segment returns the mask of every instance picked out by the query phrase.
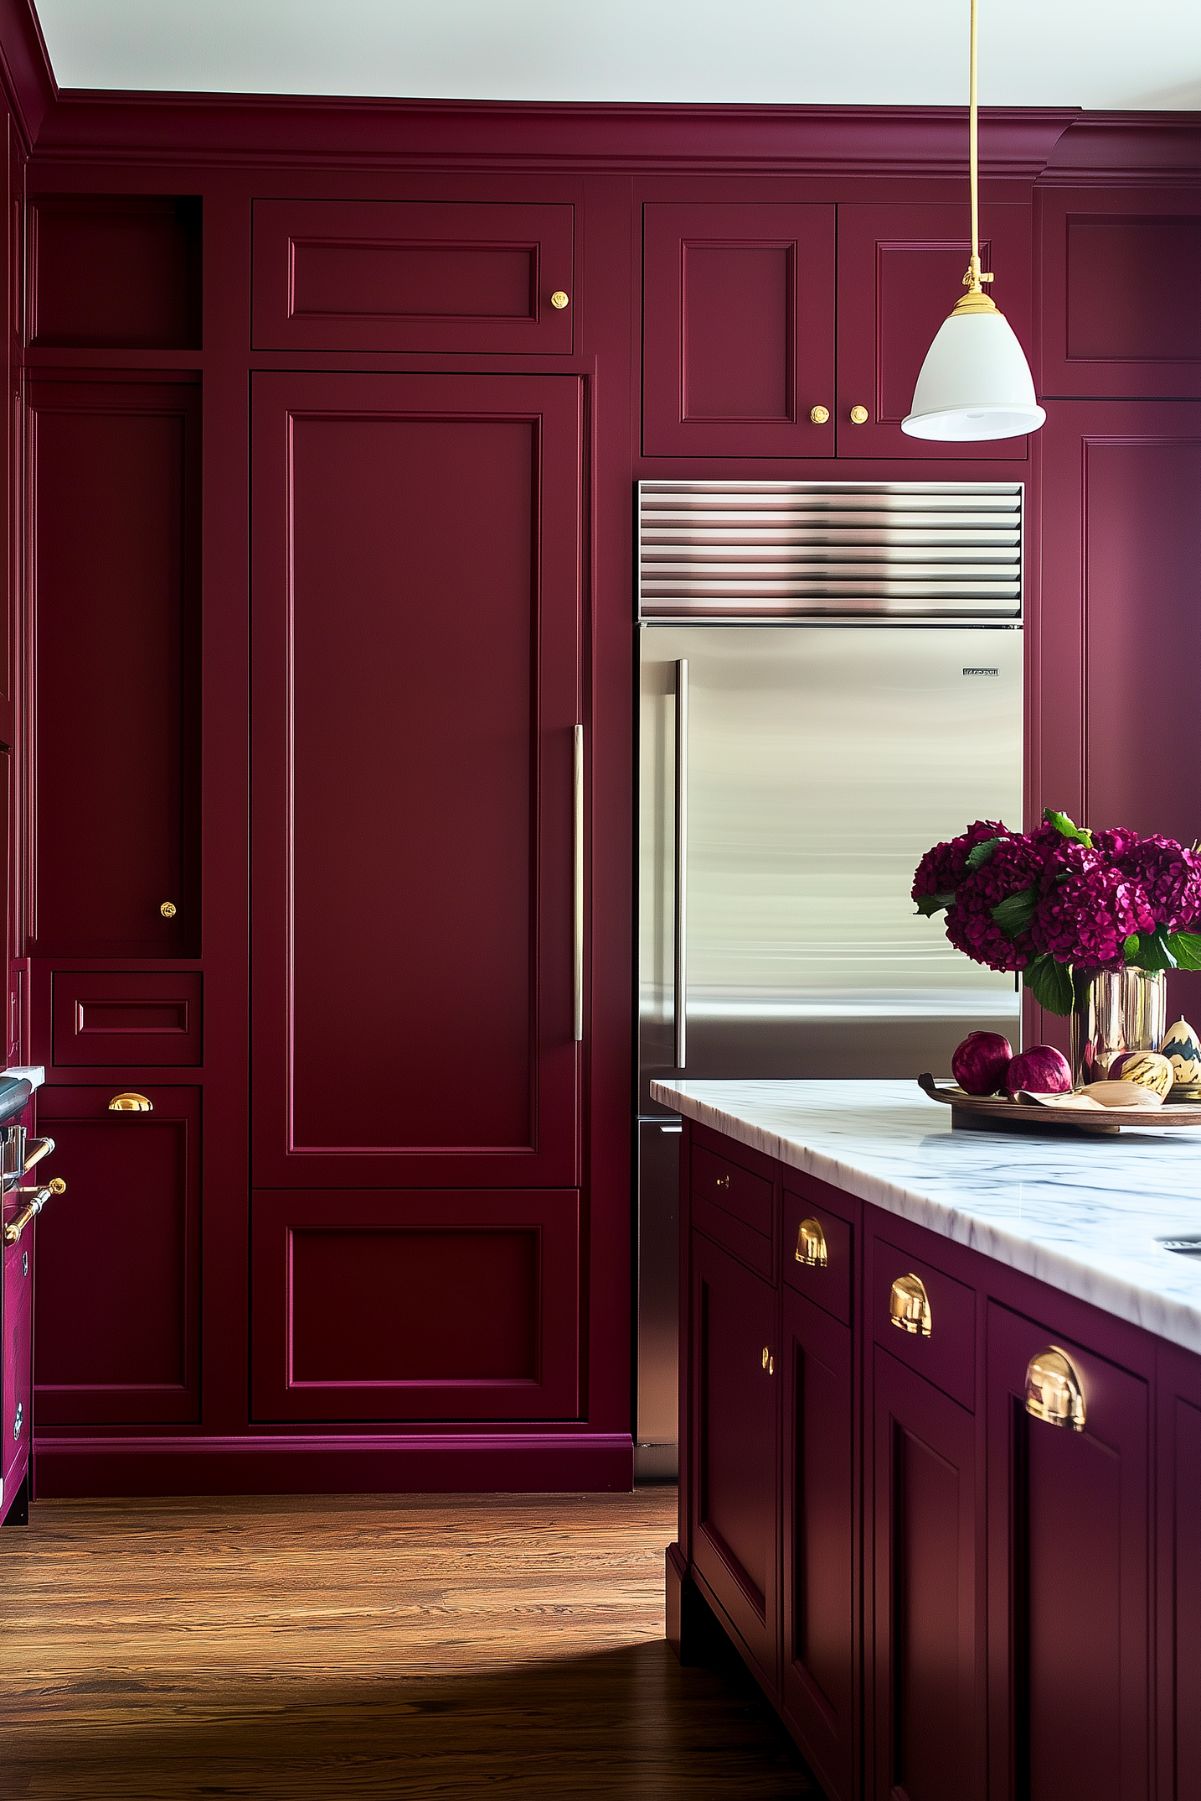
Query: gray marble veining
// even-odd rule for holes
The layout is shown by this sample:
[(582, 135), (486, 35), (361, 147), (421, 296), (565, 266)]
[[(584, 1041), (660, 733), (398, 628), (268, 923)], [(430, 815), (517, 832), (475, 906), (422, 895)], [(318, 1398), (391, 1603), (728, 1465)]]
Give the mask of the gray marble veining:
[(1201, 1259), (1168, 1252), (1156, 1239), (1201, 1234), (1201, 1131), (1086, 1138), (1085, 1134), (952, 1131), (950, 1111), (907, 1082), (681, 1081), (653, 1083), (654, 1099), (733, 1139), (1112, 1313), (1192, 1351), (1201, 1352)]

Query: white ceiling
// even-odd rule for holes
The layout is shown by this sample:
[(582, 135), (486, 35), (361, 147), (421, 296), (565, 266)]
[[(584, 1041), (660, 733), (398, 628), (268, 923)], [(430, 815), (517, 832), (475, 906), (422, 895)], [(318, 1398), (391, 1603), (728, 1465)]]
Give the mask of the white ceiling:
[[(35, 0), (56, 76), (62, 87), (559, 101), (955, 104), (965, 101), (968, 0)], [(1072, 105), (1104, 109), (1201, 109), (1201, 0), (980, 0), (981, 101), (998, 105)]]

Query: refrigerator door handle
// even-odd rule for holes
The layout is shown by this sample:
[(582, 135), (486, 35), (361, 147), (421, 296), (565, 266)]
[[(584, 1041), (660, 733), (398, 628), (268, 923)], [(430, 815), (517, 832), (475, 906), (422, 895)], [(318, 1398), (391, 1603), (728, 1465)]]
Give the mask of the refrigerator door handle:
[(687, 893), (688, 821), (689, 664), (687, 658), (680, 658), (675, 663), (675, 796), (674, 927), (674, 1008), (675, 1068), (681, 1071), (686, 1067), (687, 1045)]
[(582, 1042), (584, 1035), (584, 725), (577, 722), (573, 730), (573, 1038), (576, 1043)]

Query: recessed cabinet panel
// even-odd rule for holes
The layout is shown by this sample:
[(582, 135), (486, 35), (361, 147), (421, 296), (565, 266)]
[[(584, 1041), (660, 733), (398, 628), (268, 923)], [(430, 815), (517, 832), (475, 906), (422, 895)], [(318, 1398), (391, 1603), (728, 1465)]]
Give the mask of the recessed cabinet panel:
[(297, 1194), (273, 1191), (256, 1194), (253, 1205), (253, 1387), (255, 1414), (261, 1420), (469, 1421), (474, 1420), (572, 1418), (579, 1414), (578, 1289), (578, 1196), (554, 1191), (481, 1195), (447, 1192)]
[[(982, 456), (995, 460), (1027, 458), (1027, 437), (976, 443), (946, 443), (908, 438), (899, 423), (911, 410), (916, 380), (933, 337), (963, 291), (962, 280), (970, 254), (967, 206), (943, 203), (924, 205), (843, 205), (838, 208), (838, 451), (840, 456), (919, 456), (932, 459)], [(1029, 207), (1001, 204), (987, 207), (981, 250), (983, 266), (997, 277), (989, 289), (1028, 354), (1031, 350), (1031, 217)], [(868, 417), (858, 425), (851, 418), (852, 407), (865, 407)]]
[(830, 456), (835, 448), (832, 415), (820, 423), (809, 419), (814, 405), (832, 409), (834, 362), (834, 208), (827, 205), (768, 204), (655, 204), (645, 208), (644, 451), (646, 455)]
[[(379, 1186), (444, 1184), (470, 1187), (575, 1181), (576, 1046), (573, 1040), (574, 848), (584, 815), (573, 803), (573, 730), (578, 714), (580, 386), (570, 378), (286, 375), (257, 378), (253, 681), (255, 1172), (259, 1185), (344, 1182), (353, 1159), (356, 1180)], [(331, 1085), (354, 1096), (350, 1107), (333, 1103)]]
[(202, 1060), (202, 978), (198, 973), (110, 972), (56, 970), (51, 974), (53, 1059), (56, 1066), (93, 1066), (198, 1065)]
[(190, 384), (129, 380), (117, 383), (39, 379), (32, 384), (34, 660), (36, 727), (34, 948), (38, 954), (167, 956), (194, 955), (199, 947), (197, 856), (199, 623), (198, 606), (198, 393)]
[[(256, 347), (426, 352), (571, 353), (575, 304), (573, 268), (573, 207), (566, 205), (261, 200), (254, 207), (254, 337)], [(554, 294), (566, 295), (566, 305), (552, 302)]]
[(67, 1181), (67, 1191), (51, 1200), (37, 1222), (36, 1365), (39, 1419), (44, 1426), (185, 1422), (199, 1417), (198, 1333), (200, 1274), (200, 1093), (192, 1087), (156, 1087), (139, 1091), (152, 1104), (149, 1111), (113, 1111), (108, 1107), (120, 1084), (101, 1087), (47, 1087), (38, 1094), (38, 1124), (57, 1144), (45, 1170)]
[(32, 343), (36, 346), (192, 349), (201, 344), (201, 201), (194, 197), (91, 195), (43, 195), (30, 201), (29, 245)]
[(1201, 198), (1187, 190), (1105, 192), (1050, 189), (1039, 195), (1043, 253), (1043, 389), (1051, 396), (1196, 398), (1201, 395), (1201, 323), (1195, 298), (1201, 283)]

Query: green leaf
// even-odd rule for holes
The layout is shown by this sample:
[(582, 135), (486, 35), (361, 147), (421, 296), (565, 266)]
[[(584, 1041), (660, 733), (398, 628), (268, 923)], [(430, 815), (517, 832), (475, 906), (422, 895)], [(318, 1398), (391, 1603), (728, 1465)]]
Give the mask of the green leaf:
[(1170, 952), (1175, 958), (1177, 967), (1186, 970), (1201, 970), (1201, 934), (1190, 932), (1178, 932), (1165, 935), (1165, 942)]
[(983, 866), (991, 857), (1002, 840), (998, 835), (976, 844), (968, 854), (965, 861), (967, 872), (974, 872)]
[(1132, 934), (1125, 938), (1123, 946), (1124, 959), (1127, 965), (1135, 965), (1139, 942), (1139, 934)]
[(923, 917), (929, 917), (949, 907), (953, 902), (955, 897), (953, 892), (921, 896), (916, 902), (916, 912)]
[(1047, 807), (1043, 813), (1044, 820), (1049, 823), (1063, 836), (1071, 841), (1080, 843), (1089, 848), (1093, 847), (1091, 835), (1087, 829), (1078, 827), (1066, 814)]
[(1029, 887), (1004, 899), (991, 909), (991, 917), (1005, 935), (1012, 940), (1016, 938), (1027, 929), (1033, 917), (1037, 902), (1037, 893), (1035, 887)]
[(1151, 933), (1139, 934), (1137, 949), (1131, 961), (1134, 966), (1150, 971), (1168, 970), (1177, 967), (1177, 958), (1161, 929)]
[(1049, 1012), (1066, 1016), (1071, 1012), (1073, 997), (1072, 975), (1070, 967), (1059, 963), (1047, 952), (1032, 960), (1024, 972), (1024, 982), (1040, 1005)]

